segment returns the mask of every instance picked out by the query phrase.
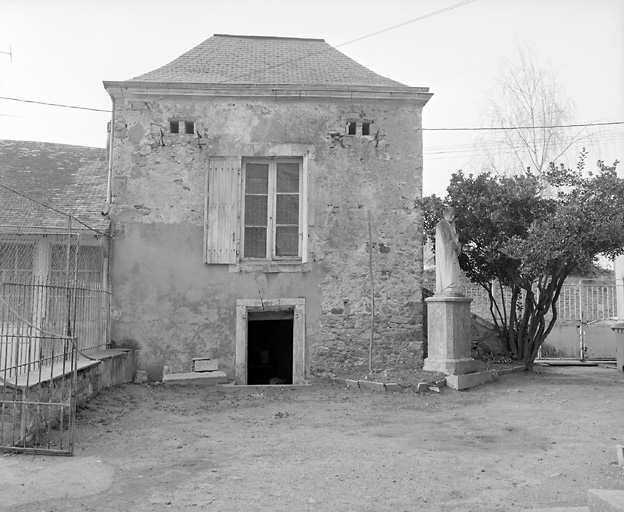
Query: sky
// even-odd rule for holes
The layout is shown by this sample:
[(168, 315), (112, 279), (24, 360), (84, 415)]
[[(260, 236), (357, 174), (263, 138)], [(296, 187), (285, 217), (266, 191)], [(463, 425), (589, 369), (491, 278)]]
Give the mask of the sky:
[[(126, 80), (160, 67), (215, 34), (223, 34), (321, 38), (356, 61), (379, 74), (413, 87), (428, 87), (434, 95), (423, 110), (424, 170), (424, 194), (444, 195), (451, 174), (458, 170), (474, 174), (482, 168), (484, 143), (495, 149), (489, 131), (432, 130), (443, 128), (476, 128), (488, 126), (485, 110), (490, 92), (500, 77), (504, 59), (520, 44), (533, 50), (541, 64), (556, 70), (565, 94), (573, 100), (576, 124), (624, 122), (624, 0), (283, 0), (0, 0), (0, 99), (0, 112), (0, 138), (105, 147), (111, 101), (101, 82)], [(624, 124), (591, 128), (593, 136), (582, 143), (588, 146), (590, 161), (624, 159)], [(107, 112), (26, 103), (15, 99), (101, 109)], [(572, 166), (580, 148), (573, 148), (567, 156)]]

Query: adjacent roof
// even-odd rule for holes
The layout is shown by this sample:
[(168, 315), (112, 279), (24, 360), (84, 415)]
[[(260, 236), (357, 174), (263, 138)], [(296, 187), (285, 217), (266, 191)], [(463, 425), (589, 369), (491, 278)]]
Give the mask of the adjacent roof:
[(101, 215), (106, 200), (107, 176), (106, 149), (39, 142), (0, 140), (0, 232), (31, 232), (36, 231), (66, 233), (68, 228), (67, 213), (78, 219), (72, 221), (72, 230), (87, 230), (82, 223), (100, 232), (107, 231), (109, 224), (108, 218)]
[(387, 87), (407, 88), (407, 86), (379, 75), (361, 65), (337, 50), (321, 39), (311, 39), (230, 35), (216, 34), (168, 64), (162, 67), (131, 79), (130, 82), (189, 83), (201, 84), (306, 85)]

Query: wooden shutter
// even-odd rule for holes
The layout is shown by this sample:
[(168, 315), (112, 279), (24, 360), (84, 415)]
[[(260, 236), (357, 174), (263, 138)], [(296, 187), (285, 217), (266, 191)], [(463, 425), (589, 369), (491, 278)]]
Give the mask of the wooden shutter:
[(234, 157), (211, 157), (209, 161), (206, 186), (205, 225), (205, 253), (204, 262), (210, 264), (235, 264), (238, 260), (240, 239), (238, 230), (239, 222), (239, 201), (241, 177), (241, 159)]

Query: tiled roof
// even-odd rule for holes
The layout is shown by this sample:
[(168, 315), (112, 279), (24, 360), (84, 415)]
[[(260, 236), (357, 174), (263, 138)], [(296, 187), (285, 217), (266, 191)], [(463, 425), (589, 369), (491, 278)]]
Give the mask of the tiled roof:
[(309, 39), (248, 36), (215, 35), (168, 64), (130, 80), (136, 82), (184, 83), (209, 84), (302, 85), (392, 87), (405, 88), (405, 85), (377, 74), (343, 54), (321, 39)]
[(70, 214), (80, 221), (72, 220), (72, 229), (81, 230), (87, 229), (81, 222), (100, 232), (107, 231), (109, 224), (108, 218), (101, 215), (106, 199), (107, 178), (106, 149), (39, 142), (0, 140), (0, 232), (37, 231), (65, 233), (69, 227), (66, 214)]

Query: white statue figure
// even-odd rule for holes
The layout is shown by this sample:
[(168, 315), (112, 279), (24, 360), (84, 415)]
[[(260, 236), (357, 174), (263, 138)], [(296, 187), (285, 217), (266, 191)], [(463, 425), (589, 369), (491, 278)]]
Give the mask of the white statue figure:
[(455, 227), (455, 210), (451, 207), (447, 207), (444, 212), (444, 218), (440, 220), (436, 226), (435, 250), (436, 272), (436, 294), (453, 295), (461, 295), (460, 284), (460, 273), (458, 257), (461, 251), (461, 245)]

